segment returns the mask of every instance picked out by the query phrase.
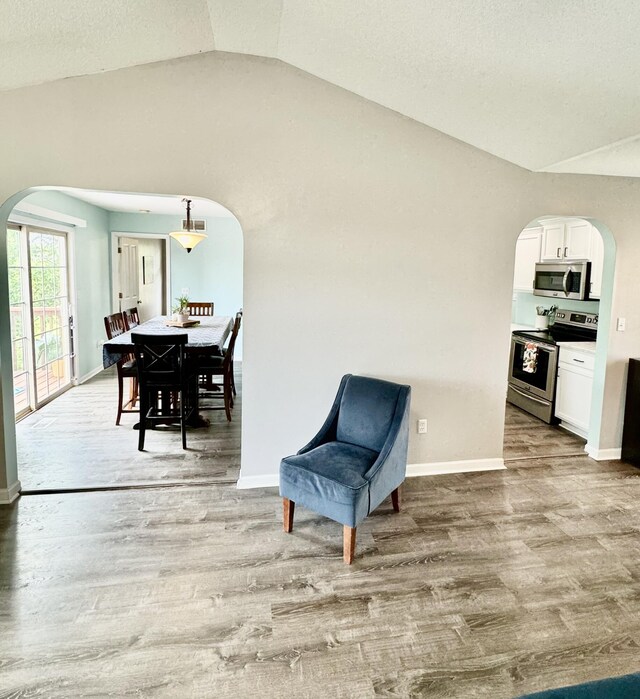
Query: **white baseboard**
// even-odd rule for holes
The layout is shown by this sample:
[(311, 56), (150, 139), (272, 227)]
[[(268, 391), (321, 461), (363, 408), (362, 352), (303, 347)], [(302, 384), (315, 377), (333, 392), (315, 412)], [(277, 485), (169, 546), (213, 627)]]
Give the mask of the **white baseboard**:
[(78, 385), (82, 384), (94, 377), (103, 371), (103, 367), (104, 366), (100, 365), (80, 378), (75, 381), (75, 384)]
[(491, 458), (487, 459), (466, 460), (413, 464), (407, 464), (406, 477), (427, 476), (445, 474), (499, 470), (504, 470), (506, 467), (502, 458)]
[(6, 505), (10, 504), (18, 498), (20, 494), (21, 489), (21, 485), (20, 481), (17, 481), (7, 488), (0, 488), (0, 505)]
[(236, 485), (237, 489), (250, 489), (254, 488), (279, 487), (279, 473), (272, 474), (268, 474), (253, 476), (243, 476), (241, 475)]
[[(499, 470), (507, 469), (502, 458), (495, 458), (491, 459), (484, 459), (440, 462), (434, 463), (412, 464), (407, 465), (406, 476), (411, 477), (445, 474)], [(241, 489), (275, 487), (279, 486), (279, 473), (254, 476), (240, 476), (236, 488)]]
[(588, 444), (585, 447), (585, 452), (594, 460), (598, 461), (621, 460), (621, 448), (597, 449)]
[(565, 421), (561, 420), (558, 426), (584, 439), (588, 439), (588, 430), (585, 430)]

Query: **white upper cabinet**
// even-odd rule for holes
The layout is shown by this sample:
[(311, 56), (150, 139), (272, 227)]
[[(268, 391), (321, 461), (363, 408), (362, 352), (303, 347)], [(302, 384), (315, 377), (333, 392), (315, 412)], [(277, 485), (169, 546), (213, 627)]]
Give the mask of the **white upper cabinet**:
[(545, 261), (562, 261), (563, 255), (565, 244), (565, 227), (564, 223), (544, 224), (543, 231), (543, 240), (542, 259)]
[(542, 237), (543, 231), (542, 227), (524, 229), (520, 235), (516, 244), (516, 250), (513, 288), (517, 291), (526, 291), (531, 292), (533, 288), (533, 282), (536, 263), (540, 262), (541, 256)]
[[(591, 272), (589, 297), (593, 299), (599, 299), (601, 295), (604, 251), (602, 237), (598, 230), (587, 221), (582, 219), (566, 218), (545, 221), (540, 229), (525, 229), (522, 235), (531, 230), (541, 230), (542, 234), (541, 251), (541, 262), (569, 262), (579, 260), (591, 260)], [(518, 259), (516, 259), (516, 279), (525, 280), (525, 270), (519, 270)], [(516, 280), (514, 280), (514, 288), (523, 289), (524, 287), (515, 286)]]
[(591, 232), (593, 227), (589, 222), (579, 219), (568, 219), (563, 221), (546, 222), (543, 227), (544, 242), (543, 247), (543, 261), (565, 261), (590, 259)]
[(579, 259), (583, 260), (590, 259), (592, 234), (593, 227), (589, 222), (582, 220), (570, 221), (565, 224), (565, 245), (563, 249), (563, 253), (564, 259), (570, 260)]

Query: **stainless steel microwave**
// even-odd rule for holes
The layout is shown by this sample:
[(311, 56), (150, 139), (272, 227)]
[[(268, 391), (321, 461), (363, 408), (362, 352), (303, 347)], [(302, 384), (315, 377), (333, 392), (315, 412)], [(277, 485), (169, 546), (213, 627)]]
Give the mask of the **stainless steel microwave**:
[(586, 300), (589, 294), (590, 270), (591, 263), (587, 261), (577, 261), (579, 262), (556, 263), (537, 263), (535, 267), (534, 288), (533, 295), (565, 299)]

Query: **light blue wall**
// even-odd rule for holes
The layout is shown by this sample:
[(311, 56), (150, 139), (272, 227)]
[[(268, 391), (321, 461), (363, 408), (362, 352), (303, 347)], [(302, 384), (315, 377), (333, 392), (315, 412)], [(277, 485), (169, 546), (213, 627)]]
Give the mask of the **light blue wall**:
[[(242, 230), (238, 221), (232, 218), (206, 218), (207, 238), (189, 253), (174, 240), (170, 240), (171, 280), (171, 294), (172, 304), (183, 288), (189, 288), (189, 298), (194, 301), (213, 301), (215, 305), (215, 314), (233, 316), (243, 306), (243, 241)], [(109, 218), (110, 231), (121, 233), (150, 234), (167, 234), (181, 228), (183, 217), (162, 215), (112, 212)], [(236, 358), (242, 359), (242, 334), (236, 346)]]
[[(76, 228), (74, 234), (75, 280), (76, 284), (77, 306), (74, 311), (76, 326), (76, 351), (78, 356), (77, 377), (81, 379), (95, 369), (102, 366), (102, 351), (96, 344), (106, 339), (103, 318), (111, 312), (109, 257), (110, 253), (109, 213), (105, 210), (56, 191), (39, 191), (28, 196), (22, 201), (44, 207), (57, 212), (86, 220), (87, 224), (86, 228)], [(41, 217), (28, 214), (29, 218), (40, 219)], [(42, 225), (46, 226), (47, 219), (42, 218)]]
[(514, 291), (514, 299), (512, 302), (512, 323), (531, 326), (535, 326), (536, 310), (536, 306), (541, 306), (548, 308), (555, 303), (559, 308), (587, 313), (599, 313), (599, 301), (556, 300), (546, 297), (535, 296), (532, 292), (522, 292)]

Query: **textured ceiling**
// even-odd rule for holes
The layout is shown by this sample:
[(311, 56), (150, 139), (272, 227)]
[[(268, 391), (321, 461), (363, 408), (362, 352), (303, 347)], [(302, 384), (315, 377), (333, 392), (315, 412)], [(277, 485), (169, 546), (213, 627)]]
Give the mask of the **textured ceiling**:
[[(117, 192), (111, 192), (70, 188), (56, 188), (66, 194), (109, 211), (136, 213), (143, 213), (186, 216), (186, 206), (183, 202), (183, 196), (171, 196)], [(192, 198), (191, 212), (194, 218), (210, 217), (235, 218), (231, 212), (222, 205), (207, 199)]]
[(215, 50), (275, 57), (482, 149), (532, 170), (640, 176), (640, 31), (640, 4), (631, 0), (405, 0), (159, 0), (33, 0), (29, 2), (0, 1), (4, 21), (0, 27), (0, 89)]

